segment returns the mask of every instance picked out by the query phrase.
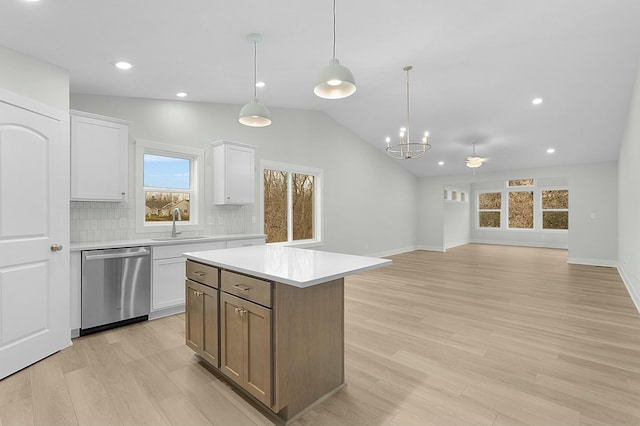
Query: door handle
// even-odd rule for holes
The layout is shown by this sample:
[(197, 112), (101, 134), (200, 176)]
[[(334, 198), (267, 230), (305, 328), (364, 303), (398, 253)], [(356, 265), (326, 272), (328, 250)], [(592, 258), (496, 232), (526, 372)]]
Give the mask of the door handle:
[(51, 244), (50, 250), (53, 252), (57, 252), (62, 250), (63, 248), (63, 246), (58, 244), (53, 244), (52, 246)]

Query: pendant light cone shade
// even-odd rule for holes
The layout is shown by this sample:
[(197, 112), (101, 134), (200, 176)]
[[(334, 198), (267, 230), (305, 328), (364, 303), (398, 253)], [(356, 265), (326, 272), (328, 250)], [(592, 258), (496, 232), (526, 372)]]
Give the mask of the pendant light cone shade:
[(339, 99), (347, 97), (355, 93), (356, 89), (355, 81), (353, 75), (349, 69), (339, 63), (338, 59), (333, 58), (327, 66), (323, 68), (318, 77), (317, 84), (314, 89), (314, 93), (321, 98), (330, 99)]
[(271, 124), (271, 116), (269, 111), (265, 105), (261, 103), (257, 97), (257, 45), (261, 40), (261, 34), (251, 34), (246, 38), (254, 44), (254, 66), (253, 97), (251, 101), (242, 107), (239, 114), (239, 122), (244, 125), (252, 127), (264, 127)]
[(340, 64), (336, 56), (336, 1), (333, 0), (333, 57), (329, 64), (323, 68), (318, 76), (314, 89), (314, 93), (319, 97), (326, 99), (338, 99), (345, 98), (353, 94), (357, 89), (353, 75), (348, 68)]

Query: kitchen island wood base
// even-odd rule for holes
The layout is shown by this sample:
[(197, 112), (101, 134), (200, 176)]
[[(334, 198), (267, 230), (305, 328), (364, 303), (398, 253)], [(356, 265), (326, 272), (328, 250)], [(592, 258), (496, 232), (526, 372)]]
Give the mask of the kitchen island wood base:
[[(199, 353), (199, 358), (257, 403), (261, 403), (281, 420), (286, 422), (322, 398), (340, 388), (344, 383), (344, 278), (304, 288), (300, 288), (276, 282), (271, 282), (271, 340), (265, 350), (270, 352), (245, 351), (244, 356), (237, 351), (225, 350), (225, 343), (234, 337), (225, 337), (225, 329), (232, 330), (224, 325), (224, 320), (220, 320), (221, 330), (220, 354), (221, 366), (211, 362), (211, 358)], [(244, 365), (244, 383), (235, 373), (243, 368), (234, 365)], [(267, 367), (266, 380), (262, 365), (263, 359), (272, 360)], [(209, 320), (202, 327), (210, 329), (218, 327)], [(233, 353), (240, 359), (234, 360), (226, 359)], [(190, 304), (187, 304), (187, 318), (190, 318)], [(221, 301), (220, 316), (225, 315)], [(264, 390), (256, 396), (256, 388)], [(259, 358), (256, 362), (248, 358)], [(193, 285), (187, 280), (188, 287)], [(233, 306), (230, 315), (234, 315)], [(250, 371), (253, 367), (259, 371)]]
[[(187, 344), (229, 381), (283, 422), (288, 422), (344, 385), (344, 276), (391, 264), (390, 260), (277, 246), (255, 246), (184, 254), (187, 259), (187, 292), (194, 292), (193, 303), (187, 304)], [(206, 319), (200, 314), (203, 304), (200, 300), (209, 292), (196, 289), (197, 282), (219, 293), (219, 316)], [(219, 336), (219, 354), (206, 356), (204, 349), (207, 337)]]

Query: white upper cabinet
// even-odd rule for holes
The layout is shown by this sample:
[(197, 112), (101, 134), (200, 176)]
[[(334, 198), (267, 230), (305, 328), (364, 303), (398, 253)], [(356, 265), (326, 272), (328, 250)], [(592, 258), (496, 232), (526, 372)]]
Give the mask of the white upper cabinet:
[(214, 204), (253, 204), (255, 201), (255, 190), (254, 147), (249, 145), (226, 141), (219, 141), (212, 144), (213, 148), (213, 196)]
[(71, 110), (71, 200), (81, 200), (123, 202), (127, 200), (128, 164), (128, 123), (122, 120)]

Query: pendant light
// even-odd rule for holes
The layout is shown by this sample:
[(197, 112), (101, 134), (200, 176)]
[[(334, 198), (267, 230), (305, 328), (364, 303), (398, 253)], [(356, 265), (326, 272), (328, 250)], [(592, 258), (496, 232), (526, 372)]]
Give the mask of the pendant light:
[(244, 125), (252, 127), (264, 127), (271, 124), (271, 118), (270, 113), (266, 106), (259, 101), (257, 97), (257, 45), (261, 40), (262, 38), (260, 34), (250, 34), (247, 38), (254, 46), (254, 73), (253, 98), (250, 103), (248, 103), (241, 108), (239, 115), (239, 122)]
[(406, 66), (402, 69), (406, 72), (406, 90), (407, 94), (406, 99), (406, 112), (407, 116), (406, 121), (406, 127), (400, 128), (399, 141), (396, 143), (392, 144), (389, 137), (386, 138), (386, 150), (389, 156), (398, 159), (416, 159), (422, 157), (431, 146), (428, 142), (428, 132), (425, 132), (423, 137), (420, 142), (411, 142), (410, 137), (410, 115), (409, 92), (409, 71), (412, 70), (412, 66)]
[(345, 98), (355, 93), (356, 89), (355, 81), (353, 75), (349, 69), (339, 63), (339, 61), (336, 57), (336, 1), (333, 0), (333, 56), (329, 64), (322, 69), (318, 77), (316, 85), (313, 92), (319, 97), (327, 99), (338, 99)]

